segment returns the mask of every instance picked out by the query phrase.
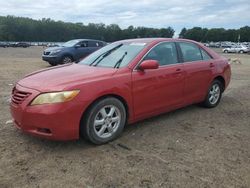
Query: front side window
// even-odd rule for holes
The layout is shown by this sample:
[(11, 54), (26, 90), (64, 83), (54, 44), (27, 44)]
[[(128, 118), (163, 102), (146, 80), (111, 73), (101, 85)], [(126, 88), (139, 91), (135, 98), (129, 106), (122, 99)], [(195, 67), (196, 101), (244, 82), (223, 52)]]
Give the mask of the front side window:
[(160, 66), (169, 65), (178, 63), (177, 53), (176, 48), (174, 43), (170, 42), (164, 42), (166, 43), (162, 43), (156, 46), (145, 56), (143, 60), (156, 60), (158, 61)]
[(89, 45), (88, 46), (88, 41), (83, 41), (78, 44), (82, 47), (88, 47)]
[(182, 55), (183, 53), (183, 58), (184, 62), (188, 62), (197, 61), (203, 60), (201, 53), (201, 52), (198, 46), (194, 44), (185, 42), (180, 42), (179, 44), (181, 49)]
[(208, 55), (208, 53), (202, 49), (200, 49), (202, 54), (203, 60), (208, 60), (213, 59), (209, 56), (211, 55)]

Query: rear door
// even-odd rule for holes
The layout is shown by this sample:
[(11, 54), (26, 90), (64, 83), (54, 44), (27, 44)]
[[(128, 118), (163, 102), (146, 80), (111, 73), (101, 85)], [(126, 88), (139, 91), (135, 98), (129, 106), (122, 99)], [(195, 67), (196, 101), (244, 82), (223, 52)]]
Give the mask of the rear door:
[(183, 104), (183, 89), (184, 85), (183, 64), (178, 61), (177, 55), (177, 51), (175, 43), (169, 42), (164, 42), (159, 44), (150, 50), (148, 54), (143, 58), (141, 62), (144, 60), (157, 60), (160, 65), (158, 69), (140, 71), (142, 70), (134, 70), (132, 73), (132, 81), (134, 105), (134, 112), (135, 118), (140, 119), (152, 115), (167, 111), (180, 105)]
[(214, 62), (211, 56), (205, 51), (197, 45), (193, 43), (189, 42), (177, 42), (178, 46), (181, 53), (184, 67), (185, 74), (186, 74), (184, 90), (185, 102), (187, 104), (191, 104), (203, 100), (207, 92), (213, 73), (215, 67)]

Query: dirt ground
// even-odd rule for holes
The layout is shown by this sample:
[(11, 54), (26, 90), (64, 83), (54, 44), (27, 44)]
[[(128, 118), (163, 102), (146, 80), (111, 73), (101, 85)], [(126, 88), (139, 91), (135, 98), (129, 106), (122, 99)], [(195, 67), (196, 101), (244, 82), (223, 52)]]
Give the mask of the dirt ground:
[(58, 142), (43, 140), (23, 134), (10, 123), (5, 124), (11, 119), (7, 100), (9, 99), (13, 83), (22, 78), (26, 74), (39, 69), (48, 67), (47, 63), (41, 60), (42, 48), (37, 47), (25, 48), (0, 48), (0, 187), (110, 187), (217, 187), (236, 187), (245, 188), (250, 187), (250, 79), (250, 55), (226, 54), (229, 59), (239, 57), (242, 61), (242, 65), (232, 64), (232, 80), (222, 99), (221, 104), (215, 109), (205, 109), (195, 105), (191, 106), (128, 126), (120, 138), (108, 144), (100, 146), (95, 146), (82, 140), (67, 142)]

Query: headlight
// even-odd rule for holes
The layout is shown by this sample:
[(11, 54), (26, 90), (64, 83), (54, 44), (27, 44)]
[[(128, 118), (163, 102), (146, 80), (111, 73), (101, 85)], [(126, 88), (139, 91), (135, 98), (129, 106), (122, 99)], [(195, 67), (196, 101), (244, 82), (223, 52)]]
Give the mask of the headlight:
[(41, 94), (36, 97), (32, 102), (31, 105), (37, 105), (46, 104), (59, 103), (69, 101), (71, 100), (78, 95), (79, 91), (80, 90), (72, 90), (74, 91), (70, 91), (54, 92)]
[(53, 50), (55, 51), (51, 51), (50, 54), (50, 55), (59, 53), (60, 52), (62, 51), (60, 50)]

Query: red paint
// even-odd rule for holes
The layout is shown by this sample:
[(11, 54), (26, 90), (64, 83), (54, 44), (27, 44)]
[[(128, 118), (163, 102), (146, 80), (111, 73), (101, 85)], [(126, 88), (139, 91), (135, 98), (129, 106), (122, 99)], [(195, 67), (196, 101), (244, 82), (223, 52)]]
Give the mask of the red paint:
[[(70, 140), (79, 138), (79, 128), (81, 118), (88, 107), (98, 98), (108, 95), (113, 95), (122, 98), (126, 103), (128, 107), (129, 117), (128, 122), (130, 123), (195, 103), (203, 101), (206, 95), (209, 86), (214, 79), (219, 76), (225, 80), (225, 87), (227, 87), (230, 81), (231, 73), (230, 66), (226, 60), (211, 50), (198, 43), (192, 41), (181, 39), (138, 39), (134, 42), (144, 42), (148, 44), (131, 62), (127, 67), (118, 69), (95, 67), (75, 64), (62, 66), (39, 71), (31, 74), (19, 81), (16, 85), (16, 89), (20, 91), (29, 93), (21, 104), (17, 104), (11, 103), (11, 113), (17, 127), (26, 132), (44, 138), (59, 140)], [(155, 45), (164, 41), (188, 41), (196, 44), (209, 53), (214, 58), (208, 61), (180, 63), (173, 65), (156, 67), (156, 62), (149, 60), (143, 70), (135, 70), (142, 57)], [(63, 103), (32, 106), (29, 105), (34, 98), (41, 93), (55, 91), (74, 90), (79, 88), (80, 92), (72, 101)], [(149, 67), (158, 69), (146, 69)]]
[(143, 61), (139, 66), (139, 69), (142, 71), (149, 69), (158, 69), (159, 67), (159, 63), (155, 60), (147, 60)]

